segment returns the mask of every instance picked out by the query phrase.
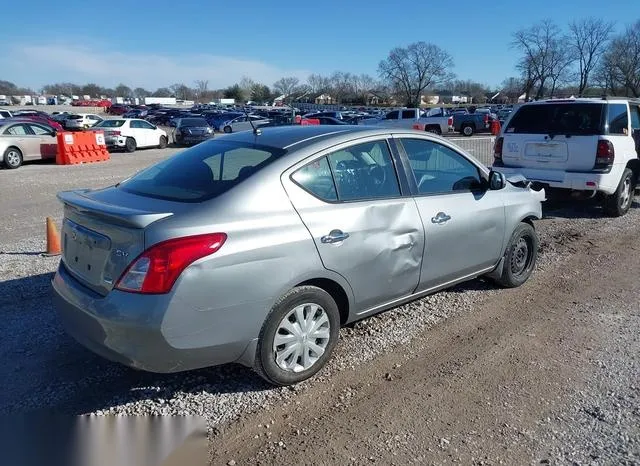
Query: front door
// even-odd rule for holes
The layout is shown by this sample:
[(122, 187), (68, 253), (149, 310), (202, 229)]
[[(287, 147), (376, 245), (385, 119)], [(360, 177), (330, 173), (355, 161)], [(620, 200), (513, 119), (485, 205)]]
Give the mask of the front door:
[(295, 167), (283, 175), (282, 180), (293, 204), (313, 238), (325, 268), (341, 274), (350, 284), (355, 298), (356, 313), (362, 313), (381, 304), (412, 294), (418, 285), (424, 242), (424, 232), (415, 202), (411, 197), (402, 197), (396, 172), (387, 141), (379, 139), (347, 144), (326, 153), (303, 166)]
[(409, 161), (416, 183), (416, 202), (425, 230), (425, 245), (419, 289), (424, 290), (450, 282), (496, 265), (500, 257), (505, 231), (505, 209), (501, 192), (486, 189), (477, 166), (460, 153), (450, 147), (428, 139), (401, 138), (401, 145)]
[(44, 159), (51, 159), (56, 157), (57, 147), (57, 137), (53, 132), (42, 126), (37, 124), (28, 124), (29, 128), (34, 136), (29, 136), (37, 138), (38, 142), (40, 158)]

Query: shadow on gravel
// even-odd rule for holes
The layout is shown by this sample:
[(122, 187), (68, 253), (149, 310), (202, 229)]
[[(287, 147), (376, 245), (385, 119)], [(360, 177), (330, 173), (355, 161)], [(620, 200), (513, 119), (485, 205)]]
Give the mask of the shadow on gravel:
[[(577, 219), (600, 218), (607, 217), (601, 206), (601, 202), (596, 199), (586, 200), (554, 199), (552, 198), (543, 203), (543, 217), (546, 219), (560, 218), (558, 219)], [(640, 202), (634, 200), (630, 209), (636, 209), (640, 208)]]
[(38, 255), (38, 256), (43, 254), (43, 251), (35, 252), (37, 251), (19, 252), (12, 252), (0, 251), (0, 258), (4, 255), (19, 256), (23, 255), (26, 256), (33, 256)]
[[(0, 413), (48, 410), (59, 411), (69, 414), (79, 414), (105, 410), (115, 406), (140, 401), (161, 407), (168, 400), (180, 403), (185, 394), (200, 394), (202, 398), (215, 405), (215, 395), (226, 393), (234, 400), (252, 392), (260, 392), (272, 388), (251, 370), (240, 365), (230, 365), (173, 374), (156, 374), (138, 371), (104, 359), (87, 350), (66, 334), (59, 321), (52, 300), (51, 283), (53, 272), (3, 282), (0, 297), (3, 324), (0, 342), (0, 379), (6, 382), (0, 395)], [(225, 406), (220, 406), (220, 416), (225, 416)], [(186, 412), (194, 406), (184, 406)]]

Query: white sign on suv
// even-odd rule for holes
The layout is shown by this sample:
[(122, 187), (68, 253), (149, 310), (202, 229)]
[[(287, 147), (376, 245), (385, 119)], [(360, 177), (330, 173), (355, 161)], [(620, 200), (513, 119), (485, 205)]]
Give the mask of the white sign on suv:
[(603, 198), (603, 207), (609, 216), (622, 216), (629, 210), (640, 173), (640, 101), (620, 98), (580, 99), (554, 99), (523, 104), (512, 114), (495, 143), (494, 158), (494, 168), (506, 175), (519, 174), (546, 187), (564, 189), (585, 194), (589, 197), (599, 195)]
[(165, 131), (146, 121), (141, 119), (128, 119), (120, 118), (118, 119), (107, 119), (94, 126), (92, 129), (104, 131), (106, 145), (111, 148), (122, 148), (129, 152), (133, 152), (138, 148), (146, 148), (150, 147), (165, 148), (169, 142)]

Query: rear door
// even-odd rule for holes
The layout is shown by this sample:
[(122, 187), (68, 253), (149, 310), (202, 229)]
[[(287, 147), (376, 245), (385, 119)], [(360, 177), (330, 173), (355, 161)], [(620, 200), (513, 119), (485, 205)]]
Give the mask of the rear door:
[(411, 182), (414, 186), (415, 200), (425, 229), (425, 245), (421, 269), (419, 290), (426, 290), (468, 276), (496, 265), (502, 253), (501, 249), (505, 233), (505, 209), (501, 191), (488, 191), (483, 183), (480, 169), (462, 154), (448, 146), (432, 140), (404, 137), (399, 139), (414, 178)]
[(564, 178), (560, 171), (588, 171), (594, 168), (598, 140), (600, 135), (604, 134), (604, 122), (606, 118), (606, 104), (597, 102), (577, 102), (572, 101), (522, 105), (509, 121), (503, 133), (504, 138), (502, 159), (505, 166), (558, 171), (558, 182)]
[(630, 103), (631, 125), (632, 137), (634, 141), (637, 156), (640, 157), (640, 104)]
[(607, 105), (608, 110), (607, 123), (606, 125), (607, 139), (613, 142), (615, 147), (616, 159), (617, 163), (625, 163), (630, 158), (637, 156), (636, 151), (635, 142), (632, 135), (631, 120), (629, 111), (630, 107), (627, 102), (621, 102), (619, 103), (611, 103)]
[(22, 153), (24, 160), (31, 160), (40, 158), (39, 138), (34, 135), (26, 123), (21, 123), (13, 125), (6, 129), (4, 134), (14, 137), (15, 144), (18, 146)]
[(132, 136), (136, 141), (137, 147), (146, 147), (148, 144), (148, 131), (144, 130), (142, 126), (141, 121), (137, 120), (130, 120), (130, 125)]
[(325, 267), (343, 276), (351, 286), (356, 302), (356, 313), (361, 313), (387, 302), (412, 294), (418, 285), (424, 241), (424, 232), (415, 201), (409, 196), (403, 196), (387, 140), (376, 137), (345, 144), (319, 154), (311, 161), (305, 161), (283, 174), (282, 181), (295, 208), (312, 236)]

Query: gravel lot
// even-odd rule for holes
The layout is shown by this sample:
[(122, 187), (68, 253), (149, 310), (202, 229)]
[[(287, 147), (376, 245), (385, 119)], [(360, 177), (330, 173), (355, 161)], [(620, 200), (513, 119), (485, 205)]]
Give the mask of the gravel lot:
[[(480, 279), (344, 328), (331, 365), (317, 378), (292, 388), (272, 389), (249, 370), (238, 366), (204, 369), (183, 374), (160, 375), (138, 372), (104, 360), (87, 351), (64, 334), (51, 307), (50, 281), (59, 259), (43, 257), (45, 217), (50, 215), (60, 224), (61, 210), (54, 193), (64, 189), (107, 186), (176, 151), (151, 149), (129, 154), (114, 154), (109, 162), (76, 166), (31, 163), (17, 170), (0, 170), (4, 218), (0, 228), (0, 301), (4, 331), (0, 344), (0, 379), (6, 381), (0, 401), (0, 413), (52, 408), (68, 413), (197, 414), (204, 416), (214, 436), (212, 444), (216, 461), (256, 462), (305, 463), (277, 452), (300, 436), (288, 427), (296, 416), (307, 417), (307, 410), (322, 422), (325, 406), (345, 420), (367, 395), (380, 406), (386, 404), (371, 391), (382, 380), (390, 382), (401, 377), (420, 385), (424, 379), (411, 379), (415, 362), (403, 364), (420, 356), (420, 348), (453, 326), (491, 315), (515, 292), (498, 290)], [(530, 357), (527, 363), (539, 370), (517, 390), (531, 391), (550, 402), (544, 411), (533, 405), (511, 405), (523, 418), (530, 411), (527, 430), (520, 433), (501, 425), (478, 423), (473, 409), (457, 413), (461, 422), (476, 426), (476, 433), (466, 435), (470, 454), (458, 443), (456, 453), (449, 448), (453, 439), (439, 434), (434, 445), (426, 444), (419, 425), (399, 425), (380, 438), (335, 430), (356, 437), (361, 453), (345, 447), (339, 462), (394, 461), (394, 452), (407, 459), (405, 448), (414, 447), (428, 461), (433, 453), (436, 463), (457, 459), (463, 462), (498, 464), (501, 460), (540, 461), (585, 464), (637, 464), (640, 460), (639, 314), (640, 290), (632, 278), (620, 283), (621, 273), (609, 256), (616, 251), (624, 271), (638, 272), (637, 247), (632, 239), (640, 219), (638, 203), (623, 219), (602, 218), (599, 209), (585, 203), (573, 208), (556, 204), (547, 206), (546, 218), (537, 224), (541, 239), (541, 260), (533, 281), (517, 291), (521, 300), (510, 305), (560, 315), (566, 305), (573, 319), (554, 318), (552, 324), (560, 329), (578, 324), (591, 330), (592, 350), (583, 345), (579, 350), (587, 355), (572, 362), (583, 365), (547, 371), (544, 358), (533, 358), (530, 352), (544, 349), (544, 344), (567, 353), (563, 365), (570, 361), (572, 348), (556, 344), (555, 337), (578, 341), (566, 335), (529, 336), (530, 348), (521, 340), (527, 326), (542, 325), (531, 316), (506, 328), (519, 336), (518, 344)], [(471, 393), (482, 392), (481, 378), (473, 379), (469, 364), (454, 359), (432, 367), (419, 359), (431, 376), (449, 387), (463, 375)], [(317, 445), (301, 444), (301, 450), (319, 454), (317, 463), (332, 462), (326, 441), (344, 445), (322, 429), (329, 426), (307, 418), (309, 435), (318, 440)], [(436, 422), (443, 413), (432, 407), (423, 432), (444, 432), (449, 428)], [(624, 238), (615, 248), (591, 255), (592, 245), (608, 244), (611, 238)], [(497, 450), (506, 439), (520, 446), (516, 457)], [(387, 387), (384, 396), (410, 396), (400, 391), (411, 386)], [(489, 375), (502, 371), (498, 364), (487, 360), (482, 367)], [(581, 292), (596, 285), (604, 288), (600, 298)], [(257, 439), (254, 445), (235, 448), (234, 440)], [(253, 431), (274, 421), (274, 434)], [(458, 393), (456, 399), (465, 406), (473, 400)], [(560, 401), (544, 395), (546, 391), (559, 397)], [(323, 393), (329, 404), (322, 404)]]

